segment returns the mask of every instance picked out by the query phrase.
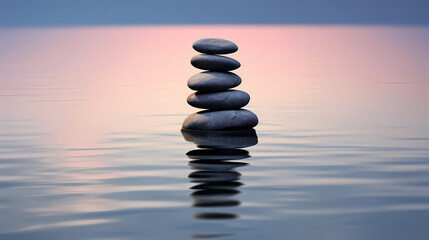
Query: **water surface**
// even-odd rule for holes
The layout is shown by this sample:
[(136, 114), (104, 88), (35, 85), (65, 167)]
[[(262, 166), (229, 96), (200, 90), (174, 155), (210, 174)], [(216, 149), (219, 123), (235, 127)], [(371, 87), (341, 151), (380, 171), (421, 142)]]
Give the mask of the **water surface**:
[[(200, 26), (148, 27), (115, 27), (6, 29), (0, 30), (0, 213), (0, 239), (188, 239), (193, 238), (240, 239), (427, 239), (429, 215), (429, 95), (429, 67), (429, 29), (424, 27), (272, 26)], [(242, 67), (235, 71), (244, 80), (238, 89), (248, 92), (252, 99), (246, 108), (259, 115), (260, 123), (256, 128), (258, 144), (241, 150), (236, 149), (231, 160), (216, 159), (220, 152), (194, 157), (188, 151), (199, 150), (194, 143), (185, 141), (180, 130), (183, 119), (196, 110), (186, 104), (186, 98), (192, 91), (186, 87), (187, 78), (199, 72), (188, 63), (196, 52), (189, 46), (197, 39), (214, 36), (233, 40), (241, 49), (230, 56), (241, 62)]]

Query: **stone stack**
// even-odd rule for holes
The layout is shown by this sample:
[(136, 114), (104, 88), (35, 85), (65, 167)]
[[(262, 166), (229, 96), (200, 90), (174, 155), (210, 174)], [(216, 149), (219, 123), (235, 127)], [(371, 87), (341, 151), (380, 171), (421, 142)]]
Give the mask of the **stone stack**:
[(236, 52), (238, 49), (237, 45), (230, 41), (222, 39), (207, 38), (198, 40), (193, 44), (193, 48), (202, 54), (194, 56), (191, 60), (191, 64), (198, 69), (207, 70), (193, 76), (188, 80), (187, 84), (190, 89), (198, 91), (188, 96), (187, 101), (191, 106), (208, 110), (197, 112), (192, 114), (185, 119), (182, 127), (186, 130), (223, 131), (251, 129), (258, 124), (258, 117), (252, 112), (241, 108), (248, 104), (250, 97), (246, 92), (238, 90), (229, 90), (241, 84), (241, 77), (229, 71), (237, 69), (242, 65), (235, 59), (218, 55), (221, 54), (228, 54)]

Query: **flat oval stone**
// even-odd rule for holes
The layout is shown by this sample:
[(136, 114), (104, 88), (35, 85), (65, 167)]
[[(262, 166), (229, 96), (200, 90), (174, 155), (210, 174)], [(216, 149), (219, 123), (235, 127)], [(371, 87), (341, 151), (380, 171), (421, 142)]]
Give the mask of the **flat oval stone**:
[(247, 105), (250, 100), (250, 96), (246, 92), (238, 90), (225, 90), (227, 91), (213, 92), (199, 92), (193, 93), (188, 96), (187, 100), (188, 104), (194, 107), (199, 108), (214, 110), (226, 110), (239, 109)]
[(187, 84), (189, 88), (198, 91), (203, 91), (207, 92), (212, 91), (220, 91), (235, 87), (241, 84), (242, 80), (239, 76), (233, 73), (229, 72), (219, 72), (208, 71), (202, 72), (197, 74), (193, 76), (188, 80)]
[(203, 39), (197, 40), (197, 41), (193, 43), (192, 47), (197, 51), (202, 53), (213, 54), (227, 54), (236, 52), (238, 50), (238, 46), (232, 42), (228, 40), (216, 38), (205, 38)]
[(209, 110), (197, 112), (190, 115), (184, 120), (182, 127), (185, 129), (198, 130), (221, 131), (233, 130), (248, 129), (252, 128), (258, 124), (258, 119), (256, 115), (252, 112), (248, 110), (242, 109), (237, 110), (231, 110), (213, 111)]
[(224, 72), (234, 70), (240, 67), (242, 65), (236, 60), (228, 57), (213, 55), (204, 54), (200, 54), (195, 56), (191, 59), (191, 64), (195, 67), (200, 69), (214, 71)]

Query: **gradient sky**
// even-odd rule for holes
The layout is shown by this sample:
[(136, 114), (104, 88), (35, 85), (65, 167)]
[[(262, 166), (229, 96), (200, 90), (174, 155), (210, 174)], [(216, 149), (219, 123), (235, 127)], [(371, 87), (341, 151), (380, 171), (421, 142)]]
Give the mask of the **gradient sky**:
[(429, 1), (425, 0), (306, 0), (268, 0), (264, 1), (246, 0), (220, 0), (212, 1), (190, 0), (185, 1), (169, 0), (81, 0), (66, 1), (62, 0), (1, 0), (0, 5), (0, 28), (21, 27), (100, 25), (173, 24), (374, 24), (397, 25), (429, 25)]
[[(191, 46), (193, 41), (203, 36), (216, 36), (234, 41), (241, 49), (230, 56), (241, 62), (242, 66), (236, 72), (244, 80), (238, 88), (251, 94), (250, 104), (246, 108), (257, 113), (261, 120), (258, 131), (273, 127), (265, 123), (278, 123), (303, 129), (309, 126), (316, 129), (354, 129), (365, 130), (382, 126), (414, 126), (423, 137), (428, 136), (429, 112), (427, 108), (429, 86), (427, 65), (429, 53), (429, 29), (416, 27), (331, 26), (205, 26), (62, 27), (58, 28), (0, 29), (0, 119), (34, 119), (41, 132), (48, 132), (45, 142), (78, 148), (104, 141), (108, 132), (149, 132), (157, 128), (157, 133), (177, 130), (185, 117), (198, 110), (186, 104), (186, 97), (193, 92), (186, 86), (186, 79), (201, 71), (192, 67), (189, 61), (196, 53)], [(152, 118), (147, 116), (166, 116), (159, 118)], [(0, 129), (4, 135), (7, 129)], [(23, 133), (29, 129), (22, 128)]]

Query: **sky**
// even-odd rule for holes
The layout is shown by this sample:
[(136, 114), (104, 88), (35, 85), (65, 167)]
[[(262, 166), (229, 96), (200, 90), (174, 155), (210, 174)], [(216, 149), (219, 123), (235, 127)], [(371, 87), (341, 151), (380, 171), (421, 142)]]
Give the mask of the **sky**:
[(266, 0), (262, 1), (248, 0), (218, 0), (214, 1), (186, 0), (182, 1), (172, 0), (77, 0), (70, 1), (60, 0), (0, 0), (0, 28), (32, 27), (106, 25), (127, 25), (216, 24), (342, 24), (367, 25), (371, 24), (380, 25), (412, 25), (425, 26), (429, 25), (429, 0)]

